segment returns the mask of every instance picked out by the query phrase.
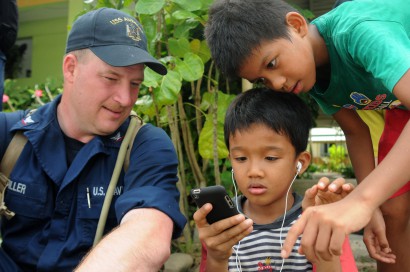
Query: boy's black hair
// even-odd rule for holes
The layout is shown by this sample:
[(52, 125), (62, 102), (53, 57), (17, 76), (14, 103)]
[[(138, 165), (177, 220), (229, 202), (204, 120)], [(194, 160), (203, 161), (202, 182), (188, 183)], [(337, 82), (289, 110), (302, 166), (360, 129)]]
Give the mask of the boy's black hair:
[(209, 16), (207, 24), (205, 28), (205, 37), (211, 52), (212, 57), (216, 65), (226, 77), (232, 77), (236, 76), (245, 59), (250, 56), (253, 50), (261, 45), (262, 42), (275, 40), (283, 38), (290, 39), (288, 27), (286, 23), (286, 13), (293, 11), (299, 12), (290, 5), (280, 0), (216, 0), (211, 6), (209, 10)]
[(306, 150), (309, 137), (309, 132), (313, 125), (311, 112), (305, 102), (299, 97), (292, 93), (288, 93), (276, 92), (264, 87), (262, 88), (254, 88), (238, 95), (230, 105), (225, 116), (224, 135), (226, 145), (229, 150), (229, 137), (239, 131), (246, 131), (250, 129), (251, 125), (256, 124), (263, 124), (277, 133), (288, 137), (295, 149), (296, 155)]

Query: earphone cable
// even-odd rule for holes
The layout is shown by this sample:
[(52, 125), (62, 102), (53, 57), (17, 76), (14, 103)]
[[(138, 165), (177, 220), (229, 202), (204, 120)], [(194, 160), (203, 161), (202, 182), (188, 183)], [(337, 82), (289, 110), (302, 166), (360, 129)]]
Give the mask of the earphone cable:
[[(282, 238), (283, 228), (287, 214), (288, 198), (290, 190), (296, 178), (299, 173), (299, 171), (298, 170), (292, 181), (287, 191), (285, 201), (285, 206), (283, 218), (280, 230), (280, 236), (279, 234), (281, 248), (282, 246), (283, 248), (283, 243)], [(238, 195), (238, 191), (236, 185), (236, 181), (235, 183), (233, 168), (231, 172), (232, 181), (234, 188), (235, 194), (235, 198), (236, 206), (238, 213), (243, 214), (247, 219), (248, 217), (239, 210)], [(237, 249), (233, 247), (232, 247), (235, 252), (236, 256), (235, 260), (238, 271), (241, 272), (241, 266), (239, 256), (239, 251), (240, 241), (239, 241)], [(281, 266), (280, 271), (283, 269), (285, 260), (283, 257)]]

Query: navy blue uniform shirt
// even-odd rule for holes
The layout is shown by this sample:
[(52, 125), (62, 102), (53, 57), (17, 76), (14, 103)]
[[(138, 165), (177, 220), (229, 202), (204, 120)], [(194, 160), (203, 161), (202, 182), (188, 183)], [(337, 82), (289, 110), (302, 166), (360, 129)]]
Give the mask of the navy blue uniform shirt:
[[(5, 201), (8, 208), (17, 214), (10, 221), (3, 217), (1, 221), (2, 247), (0, 251), (0, 270), (7, 262), (7, 258), (11, 258), (23, 271), (72, 271), (89, 250), (92, 245), (105, 194), (108, 187), (122, 140), (128, 126), (128, 120), (112, 135), (102, 137), (98, 136), (82, 147), (69, 167), (67, 165), (64, 137), (57, 120), (56, 111), (60, 96), (52, 102), (40, 108), (30, 116), (23, 116), (22, 112), (10, 113), (0, 113), (0, 157), (4, 152), (15, 130), (23, 130), (28, 140), (10, 176), (9, 186), (6, 192)], [(177, 177), (177, 157), (171, 140), (162, 129), (146, 124), (138, 132), (132, 148), (129, 167), (126, 173), (121, 173), (114, 195), (106, 225), (105, 233), (118, 225), (124, 215), (133, 208), (155, 208), (167, 214), (174, 222), (173, 238), (178, 238), (186, 222), (185, 217), (181, 214), (178, 203), (180, 194), (176, 187)], [(89, 191), (90, 206), (86, 198)]]

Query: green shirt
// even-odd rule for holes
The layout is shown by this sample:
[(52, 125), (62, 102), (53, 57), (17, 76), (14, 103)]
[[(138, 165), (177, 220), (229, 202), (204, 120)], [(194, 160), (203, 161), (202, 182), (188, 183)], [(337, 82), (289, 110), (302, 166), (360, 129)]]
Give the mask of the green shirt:
[(328, 51), (331, 69), (330, 83), (326, 89), (321, 88), (316, 84), (309, 93), (312, 95), (326, 114), (334, 114), (342, 107), (350, 109), (362, 109), (367, 110), (395, 108), (401, 104), (392, 93), (393, 88), (410, 67), (410, 8), (410, 0), (358, 0), (347, 2), (337, 8), (311, 22), (317, 27), (319, 32), (325, 41)]

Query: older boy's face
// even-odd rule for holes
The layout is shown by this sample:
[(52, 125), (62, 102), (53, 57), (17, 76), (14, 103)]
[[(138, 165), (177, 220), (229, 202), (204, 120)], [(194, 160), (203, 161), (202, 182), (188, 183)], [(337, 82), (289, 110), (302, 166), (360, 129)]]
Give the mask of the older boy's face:
[(311, 47), (306, 37), (302, 37), (293, 31), (291, 31), (291, 40), (283, 39), (263, 42), (260, 47), (254, 49), (251, 55), (247, 58), (242, 66), (239, 70), (239, 76), (243, 78), (247, 79), (253, 83), (259, 82), (272, 89), (283, 92), (292, 92), (298, 94), (302, 92), (308, 92), (313, 86), (316, 79), (315, 64)]
[(287, 191), (296, 173), (296, 167), (298, 159), (295, 156), (295, 149), (287, 137), (276, 133), (276, 132), (264, 125), (258, 124), (254, 124), (245, 131), (237, 132), (229, 137), (230, 149), (230, 158), (236, 181), (241, 192), (245, 195), (248, 200), (245, 209), (245, 213), (249, 212), (246, 209), (262, 209), (270, 211), (278, 216), (283, 213), (284, 205)]

